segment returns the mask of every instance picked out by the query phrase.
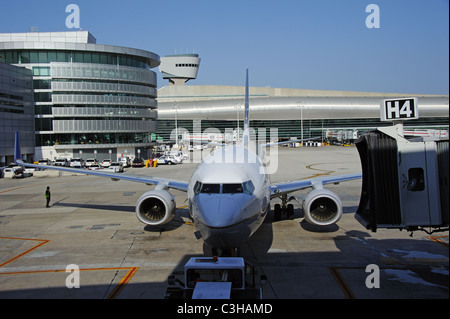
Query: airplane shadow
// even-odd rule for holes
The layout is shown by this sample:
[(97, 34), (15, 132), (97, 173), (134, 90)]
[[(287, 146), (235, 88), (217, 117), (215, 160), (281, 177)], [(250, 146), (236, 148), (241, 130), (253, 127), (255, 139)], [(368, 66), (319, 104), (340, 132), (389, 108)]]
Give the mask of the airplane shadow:
[[(52, 206), (59, 207), (67, 207), (89, 209), (110, 211), (123, 212), (135, 213), (135, 206), (122, 206), (107, 204), (76, 203), (62, 203), (68, 197), (53, 203)], [(156, 226), (146, 225), (144, 228), (145, 231), (152, 232), (164, 232), (174, 230), (182, 226), (189, 217), (189, 213), (188, 209), (177, 209), (175, 215), (174, 219), (168, 223), (164, 225), (160, 225)]]
[[(274, 220), (274, 216), (273, 209), (271, 209), (263, 223), (260, 227), (241, 248), (242, 254), (248, 256), (259, 254), (265, 255), (268, 254), (273, 242), (273, 226), (288, 219), (284, 214), (282, 214), (281, 220), (277, 221)], [(300, 219), (299, 224), (302, 230), (315, 233), (331, 233), (336, 232), (341, 228), (336, 224), (325, 226), (319, 226), (310, 224), (305, 220), (302, 208), (295, 208), (293, 216), (289, 218), (289, 220), (293, 220)], [(353, 213), (357, 211), (358, 206), (343, 206), (343, 214)], [(251, 243), (259, 243), (256, 245)]]
[(174, 230), (182, 226), (187, 223), (188, 219), (190, 223), (189, 212), (190, 211), (186, 208), (177, 208), (175, 213), (175, 217), (169, 222), (167, 224), (154, 226), (148, 225), (145, 226), (144, 230), (150, 232), (165, 232)]
[[(292, 253), (287, 249), (271, 249), (274, 238), (274, 231), (284, 220), (273, 222), (273, 211), (270, 211), (265, 221), (241, 249), (241, 255), (256, 268), (258, 276), (262, 274), (266, 275), (268, 281), (264, 288), (264, 297), (272, 299), (340, 299), (344, 298), (379, 299), (411, 298), (416, 299), (448, 299), (448, 247), (429, 240), (414, 240), (410, 238), (378, 238), (363, 230), (352, 230), (343, 232), (335, 236), (324, 236), (320, 241), (334, 247), (334, 250), (316, 250), (312, 246)], [(0, 290), (0, 299), (101, 299), (110, 298), (111, 292), (117, 287), (110, 282), (99, 284), (84, 282), (79, 289), (67, 289), (64, 284), (67, 274), (61, 272), (60, 286), (20, 288), (12, 290)], [(134, 278), (119, 290), (115, 297), (127, 299), (158, 299), (163, 298), (168, 281), (152, 280), (146, 268), (138, 269)], [(146, 226), (145, 231), (170, 231), (185, 224), (189, 217), (188, 209), (178, 209), (176, 217), (169, 223), (158, 228)], [(368, 289), (364, 283), (367, 276), (366, 267), (370, 264), (380, 264), (380, 285), (382, 289)], [(133, 211), (134, 207), (84, 204), (58, 203), (59, 206), (125, 211)], [(315, 232), (335, 232), (336, 228), (330, 226), (323, 229), (309, 228), (308, 223), (302, 219), (299, 223), (286, 223), (288, 228), (300, 225), (305, 230)], [(411, 253), (425, 253), (429, 256), (436, 256), (440, 258), (435, 261), (421, 263), (410, 258)], [(192, 255), (187, 254), (179, 256), (176, 266), (171, 266), (173, 273), (182, 274), (184, 265)], [(304, 216), (300, 208), (294, 211), (294, 219)], [(414, 281), (406, 282), (398, 274), (413, 277)], [(294, 300), (291, 306), (298, 308), (299, 300)], [(14, 278), (25, 281), (18, 272)], [(285, 234), (296, 229), (285, 229)], [(157, 300), (155, 306), (161, 305), (161, 300)], [(138, 244), (133, 249), (142, 249)], [(82, 273), (88, 279), (88, 273)], [(437, 265), (441, 271), (436, 272)], [(141, 261), (138, 257), (136, 265)], [(58, 276), (59, 272), (51, 275)]]
[(52, 206), (80, 208), (90, 209), (103, 210), (117, 211), (124, 212), (134, 212), (136, 207), (132, 206), (121, 206), (113, 205), (107, 204), (109, 205), (94, 204), (84, 203), (86, 204), (74, 203), (69, 203), (53, 202)]

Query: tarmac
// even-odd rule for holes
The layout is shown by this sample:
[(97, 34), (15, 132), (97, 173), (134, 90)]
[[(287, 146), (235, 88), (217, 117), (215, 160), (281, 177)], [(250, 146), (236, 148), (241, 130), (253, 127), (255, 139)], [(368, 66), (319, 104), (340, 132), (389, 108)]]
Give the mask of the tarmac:
[[(113, 182), (109, 179), (81, 174), (67, 175), (56, 172), (22, 179), (0, 178), (0, 299), (78, 299), (162, 299), (167, 285), (167, 277), (173, 273), (181, 273), (185, 262), (192, 256), (202, 256), (204, 252), (203, 242), (194, 237), (194, 228), (189, 219), (185, 192), (171, 191), (176, 197), (177, 209), (176, 217), (168, 224), (157, 227), (149, 227), (139, 222), (135, 214), (135, 205), (139, 197), (154, 186), (124, 181)], [(449, 264), (448, 231), (429, 235), (423, 232), (411, 233), (394, 229), (367, 230), (353, 217), (358, 207), (361, 190), (361, 180), (355, 180), (325, 187), (340, 195), (344, 208), (343, 218), (335, 225), (321, 228), (311, 226), (304, 220), (300, 204), (294, 200), (294, 218), (274, 222), (272, 211), (262, 226), (241, 249), (242, 256), (257, 268), (258, 274), (267, 276), (267, 282), (263, 287), (263, 299), (449, 299)], [(280, 182), (327, 174), (334, 175), (361, 172), (360, 159), (355, 147), (328, 146), (324, 147), (278, 148), (276, 172), (271, 176), (271, 182)], [(149, 168), (127, 168), (127, 173), (188, 180), (196, 164), (185, 163), (178, 165)], [(46, 209), (44, 194), (47, 185), (52, 190), (51, 207)], [(309, 191), (305, 190), (294, 194), (299, 196)]]

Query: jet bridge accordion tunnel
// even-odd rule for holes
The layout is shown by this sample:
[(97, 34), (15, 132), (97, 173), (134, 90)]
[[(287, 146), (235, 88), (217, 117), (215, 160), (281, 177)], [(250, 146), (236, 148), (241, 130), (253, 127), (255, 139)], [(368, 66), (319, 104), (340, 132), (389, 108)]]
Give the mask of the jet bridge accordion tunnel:
[(360, 202), (355, 217), (363, 226), (374, 232), (379, 228), (405, 229), (409, 231), (422, 230), (428, 233), (448, 230), (449, 220), (449, 188), (448, 184), (449, 170), (449, 141), (410, 141), (405, 139), (400, 132), (402, 127), (393, 126), (386, 128), (379, 128), (360, 137), (356, 142), (356, 146), (359, 153), (362, 167), (362, 188)]

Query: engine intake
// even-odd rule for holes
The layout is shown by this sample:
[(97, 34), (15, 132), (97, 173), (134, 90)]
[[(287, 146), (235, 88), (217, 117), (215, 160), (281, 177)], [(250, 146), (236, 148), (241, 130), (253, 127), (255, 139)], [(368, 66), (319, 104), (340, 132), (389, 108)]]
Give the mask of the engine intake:
[(305, 218), (308, 222), (314, 225), (324, 226), (333, 224), (337, 222), (341, 217), (343, 213), (342, 206), (340, 199), (336, 194), (329, 190), (325, 189), (316, 189), (309, 192), (303, 202), (303, 210)]
[(142, 223), (150, 225), (162, 225), (168, 223), (174, 217), (175, 213), (175, 205), (174, 196), (168, 192), (164, 190), (153, 190), (143, 194), (139, 199), (136, 205), (136, 211), (137, 217)]

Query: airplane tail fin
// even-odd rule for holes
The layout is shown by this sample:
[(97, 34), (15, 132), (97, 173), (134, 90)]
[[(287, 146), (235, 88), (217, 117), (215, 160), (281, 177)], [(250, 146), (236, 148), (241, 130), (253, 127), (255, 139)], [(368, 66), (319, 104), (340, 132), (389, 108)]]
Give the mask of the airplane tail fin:
[(19, 133), (17, 130), (15, 133), (15, 138), (14, 155), (14, 162), (17, 163), (22, 161), (21, 154), (20, 144), (19, 139)]
[(243, 141), (243, 145), (246, 146), (248, 145), (250, 136), (249, 114), (249, 88), (248, 71), (248, 67), (246, 70), (246, 75), (245, 94), (245, 115), (244, 124)]

